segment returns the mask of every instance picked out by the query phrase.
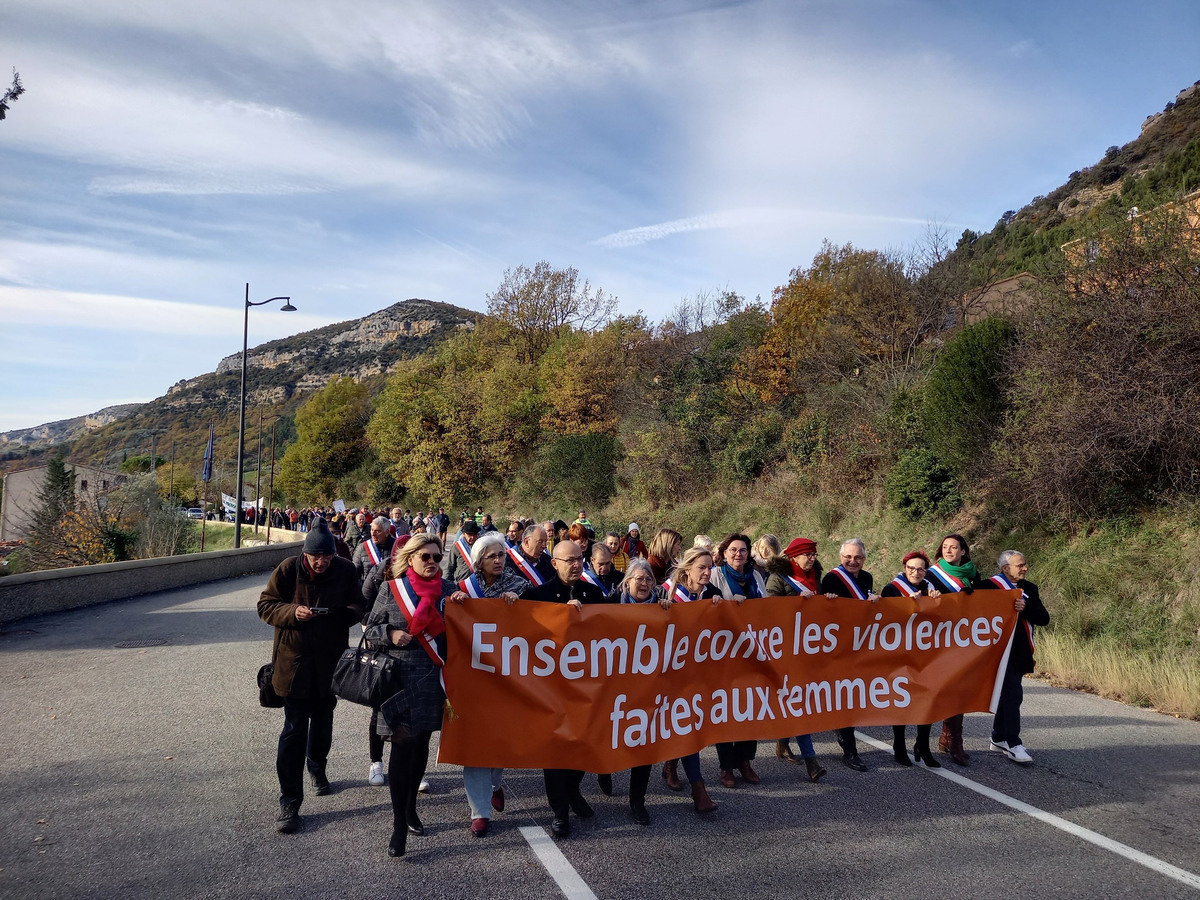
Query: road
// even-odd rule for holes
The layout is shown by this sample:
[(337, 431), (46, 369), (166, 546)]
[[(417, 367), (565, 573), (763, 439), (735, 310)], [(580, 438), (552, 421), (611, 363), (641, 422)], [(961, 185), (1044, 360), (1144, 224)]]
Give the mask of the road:
[[(830, 774), (816, 786), (760, 744), (760, 786), (722, 789), (712, 749), (701, 760), (719, 811), (703, 821), (655, 775), (647, 801), (653, 824), (641, 829), (625, 817), (626, 774), (616, 774), (617, 797), (603, 798), (590, 775), (583, 785), (598, 814), (557, 845), (546, 837), (550, 820), (539, 772), (508, 772), (508, 806), (485, 839), (472, 838), (459, 768), (431, 765), (432, 792), (419, 802), (428, 835), (410, 840), (406, 859), (386, 857), (391, 812), (386, 789), (366, 785), (368, 710), (339, 704), (330, 772), (334, 794), (305, 799), (303, 832), (277, 836), (274, 750), (283, 714), (258, 707), (253, 674), (268, 659), (271, 633), (253, 611), (266, 576), (231, 580), (13, 623), (0, 636), (0, 898), (236, 898), (553, 897), (640, 898), (782, 896), (824, 898), (1115, 897), (1200, 897), (1200, 725), (1027, 680), (1024, 736), (1036, 762), (1024, 769), (987, 750), (988, 716), (968, 715), (965, 731), (973, 762), (948, 778), (929, 770), (897, 768), (889, 751), (866, 747), (867, 774), (844, 769), (831, 735), (820, 735), (816, 747)], [(887, 729), (866, 729), (864, 735), (891, 744)], [(167, 642), (125, 649), (127, 642)]]

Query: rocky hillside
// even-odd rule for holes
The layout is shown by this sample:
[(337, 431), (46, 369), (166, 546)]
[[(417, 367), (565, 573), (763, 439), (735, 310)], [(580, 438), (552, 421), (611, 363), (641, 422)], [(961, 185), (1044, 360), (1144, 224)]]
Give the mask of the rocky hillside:
[(70, 441), (86, 432), (106, 425), (128, 415), (138, 408), (139, 404), (126, 404), (107, 407), (89, 415), (71, 418), (48, 423), (31, 428), (0, 433), (0, 447), (7, 449), (19, 447), (43, 447)]

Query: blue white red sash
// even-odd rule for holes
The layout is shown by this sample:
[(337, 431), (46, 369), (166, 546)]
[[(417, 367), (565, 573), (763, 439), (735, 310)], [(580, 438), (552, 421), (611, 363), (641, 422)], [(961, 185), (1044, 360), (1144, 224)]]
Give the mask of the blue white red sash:
[(695, 598), (687, 588), (680, 584), (673, 583), (668, 580), (662, 584), (667, 597), (673, 602), (678, 603), (683, 603), (692, 602)]
[(371, 561), (372, 567), (379, 564), (382, 558), (381, 554), (373, 539), (369, 539), (363, 542), (365, 551)]
[(798, 595), (803, 596), (812, 596), (814, 592), (793, 576), (789, 575), (784, 577), (786, 583), (795, 590)]
[(474, 567), (471, 560), (471, 547), (465, 543), (465, 536), (460, 534), (454, 544), (455, 549), (460, 553), (466, 564), (469, 571), (474, 572)]
[(530, 565), (520, 550), (515, 548), (509, 548), (507, 552), (512, 561), (524, 577), (537, 587), (544, 583), (544, 579), (534, 566)]
[[(995, 584), (1002, 589), (1019, 589), (1003, 573), (999, 573), (990, 579)], [(1022, 618), (1020, 621), (1024, 628), (1031, 652), (1035, 651), (1035, 643), (1033, 630), (1033, 626), (1026, 620)], [(1022, 597), (1027, 599), (1027, 594), (1022, 590)]]
[(965, 589), (966, 583), (962, 580), (950, 574), (941, 568), (940, 561), (932, 566), (929, 571), (937, 574), (937, 577), (943, 581), (947, 586), (960, 592)]
[(473, 598), (482, 598), (486, 596), (484, 587), (479, 579), (478, 574), (472, 574), (465, 579), (458, 582), (459, 587), (469, 596)]
[[(388, 583), (392, 593), (403, 616), (410, 629), (420, 601), (418, 596), (409, 583), (406, 576), (399, 579), (391, 579)], [(419, 641), (429, 657), (439, 669), (445, 665), (445, 661), (438, 650), (434, 639), (426, 633), (413, 636)]]
[(607, 590), (601, 581), (599, 575), (592, 570), (590, 566), (585, 565), (582, 572), (581, 578), (585, 581), (599, 588), (607, 594)]
[(898, 574), (891, 582), (901, 592), (901, 596), (910, 597), (920, 596), (922, 591), (918, 588), (913, 588), (902, 574)]
[(862, 600), (868, 600), (868, 595), (861, 590), (853, 576), (842, 566), (840, 565), (832, 570), (832, 573), (840, 579), (855, 598)]

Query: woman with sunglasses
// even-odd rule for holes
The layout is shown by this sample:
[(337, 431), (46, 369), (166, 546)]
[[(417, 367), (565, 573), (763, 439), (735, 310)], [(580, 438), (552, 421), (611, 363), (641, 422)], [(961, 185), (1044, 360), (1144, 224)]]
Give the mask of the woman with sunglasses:
[[(459, 590), (450, 596), (451, 601), (462, 604), (468, 598), (500, 598), (510, 605), (518, 599), (530, 599), (531, 583), (505, 564), (508, 555), (506, 539), (496, 531), (479, 537), (471, 548), (471, 561), (475, 571), (458, 583)], [(463, 778), (471, 815), (470, 832), (479, 839), (486, 835), (490, 824), (491, 810), (502, 812), (505, 806), (503, 768), (467, 766), (463, 770)]]
[(391, 561), (387, 580), (380, 586), (365, 629), (366, 644), (373, 649), (386, 651), (397, 660), (403, 690), (381, 706), (380, 735), (392, 743), (389, 761), (388, 780), (393, 810), (393, 832), (388, 848), (388, 856), (404, 856), (408, 834), (423, 835), (425, 830), (416, 810), (418, 789), (428, 761), (429, 744), (432, 732), (441, 728), (445, 698), (439, 674), (446, 653), (444, 615), (445, 600), (460, 593), (455, 584), (441, 577), (442, 543), (436, 535), (415, 533)]
[[(914, 612), (918, 607), (917, 597), (939, 598), (942, 592), (926, 577), (929, 567), (929, 559), (923, 551), (915, 550), (903, 556), (901, 572), (881, 590), (881, 597), (906, 597), (912, 600)], [(912, 752), (917, 762), (929, 768), (941, 768), (932, 755), (929, 744), (931, 724), (919, 724), (917, 728), (917, 738)], [(893, 725), (893, 747), (895, 760), (900, 766), (911, 767), (913, 762), (908, 756), (905, 740), (906, 727), (902, 725)]]

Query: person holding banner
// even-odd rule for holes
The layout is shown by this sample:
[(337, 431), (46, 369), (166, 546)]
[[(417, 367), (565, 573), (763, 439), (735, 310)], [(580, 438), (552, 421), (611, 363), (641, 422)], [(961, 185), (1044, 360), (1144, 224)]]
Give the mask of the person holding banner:
[(510, 548), (507, 552), (508, 558), (506, 563), (515, 573), (535, 586), (539, 586), (555, 576), (554, 567), (549, 556), (545, 552), (547, 544), (547, 531), (543, 526), (535, 524), (527, 527), (523, 533), (521, 543), (515, 548)]
[[(506, 567), (507, 541), (498, 533), (489, 533), (478, 538), (470, 549), (473, 571), (458, 583), (459, 591), (449, 597), (453, 602), (464, 603), (467, 598), (500, 598), (510, 605), (518, 599), (531, 599), (531, 584)], [(471, 815), (470, 831), (477, 838), (485, 836), (489, 828), (492, 809), (500, 813), (505, 806), (503, 768), (466, 766), (463, 770), (463, 778)]]
[(1022, 680), (1024, 675), (1034, 671), (1034, 626), (1048, 626), (1051, 617), (1040, 599), (1038, 586), (1027, 580), (1028, 566), (1024, 555), (1014, 550), (1006, 550), (1000, 554), (998, 561), (1000, 572), (979, 586), (1000, 589), (1020, 588), (1022, 595), (1013, 605), (1019, 614), (992, 728), (990, 746), (1015, 762), (1025, 764), (1032, 762), (1032, 757), (1024, 747), (1020, 735), (1020, 709), (1023, 698)]
[[(839, 550), (840, 564), (824, 576), (820, 584), (821, 592), (843, 598), (874, 602), (879, 599), (873, 588), (873, 578), (870, 572), (864, 570), (866, 555), (865, 545), (860, 538), (851, 538), (843, 543)], [(836, 730), (838, 742), (843, 749), (843, 764), (856, 771), (864, 772), (868, 769), (861, 759), (857, 750), (854, 728), (850, 726)]]
[[(780, 555), (767, 559), (766, 596), (812, 596), (818, 593), (823, 570), (817, 558), (817, 544), (810, 539), (799, 537), (792, 540)], [(809, 779), (814, 783), (827, 774), (827, 770), (818, 762), (810, 733), (795, 736)], [(780, 739), (776, 746), (776, 757), (789, 762), (799, 763), (792, 753), (787, 739)]]
[[(926, 577), (930, 562), (924, 551), (916, 550), (904, 555), (902, 562), (902, 571), (883, 588), (880, 596), (912, 598), (915, 610), (917, 606), (915, 598), (922, 596), (937, 599), (942, 594)], [(913, 754), (917, 761), (928, 768), (941, 768), (940, 764), (933, 758), (929, 745), (931, 724), (917, 725), (917, 739), (913, 749)], [(895, 760), (900, 766), (911, 767), (913, 762), (908, 756), (905, 740), (905, 725), (893, 725), (893, 747)]]
[(388, 849), (388, 856), (404, 856), (408, 834), (422, 835), (425, 830), (416, 810), (417, 793), (428, 761), (429, 744), (432, 732), (441, 728), (445, 696), (440, 674), (445, 661), (444, 606), (446, 598), (456, 599), (457, 586), (441, 577), (442, 544), (436, 535), (414, 534), (395, 556), (389, 567), (389, 579), (380, 586), (364, 632), (366, 644), (372, 649), (385, 650), (396, 659), (404, 688), (381, 706), (380, 734), (392, 743), (387, 775), (393, 810), (393, 830)]
[[(751, 556), (752, 542), (746, 534), (730, 533), (718, 545), (716, 559), (720, 561), (711, 574), (711, 584), (724, 599), (741, 603), (749, 598), (760, 599), (766, 595), (765, 582), (754, 566)], [(757, 750), (757, 740), (717, 743), (720, 783), (727, 788), (736, 788), (735, 769), (740, 773), (746, 784), (757, 785), (761, 780), (751, 765)]]
[[(723, 599), (719, 591), (710, 584), (713, 565), (713, 555), (703, 548), (693, 547), (686, 552), (676, 565), (669, 578), (662, 586), (663, 599), (669, 603), (685, 603), (708, 599), (717, 604)], [(686, 776), (690, 783), (695, 811), (700, 814), (706, 814), (716, 810), (718, 805), (709, 797), (701, 772), (698, 752), (676, 760), (668, 760), (663, 765), (662, 776), (668, 788), (681, 791), (682, 785), (678, 777), (678, 767), (681, 762)]]
[[(600, 589), (582, 579), (584, 557), (579, 545), (569, 540), (562, 540), (555, 545), (552, 558), (555, 576), (532, 589), (531, 598), (537, 601), (563, 603), (579, 608), (584, 604), (603, 603), (606, 599)], [(565, 769), (543, 769), (547, 799), (554, 816), (551, 830), (555, 837), (569, 837), (571, 829), (569, 812), (573, 811), (581, 819), (591, 818), (595, 813), (580, 791), (584, 771)]]
[(472, 560), (473, 546), (477, 541), (481, 533), (481, 527), (472, 519), (468, 519), (460, 528), (458, 536), (448, 553), (446, 571), (448, 580), (458, 583), (469, 577), (474, 571)]
[[(959, 534), (948, 534), (941, 540), (935, 562), (927, 572), (930, 579), (943, 593), (960, 593), (971, 594), (975, 588), (981, 586), (981, 578), (975, 564), (971, 561), (969, 547), (965, 538)], [(938, 748), (947, 753), (956, 764), (966, 767), (970, 758), (963, 745), (963, 730), (964, 714), (959, 714), (944, 720)]]

